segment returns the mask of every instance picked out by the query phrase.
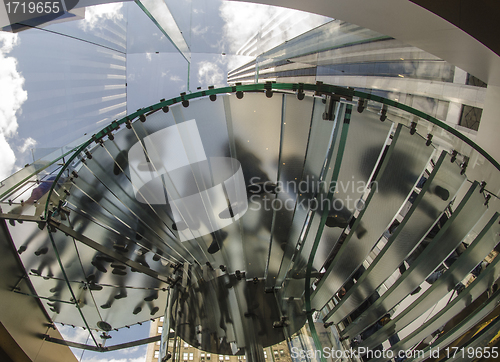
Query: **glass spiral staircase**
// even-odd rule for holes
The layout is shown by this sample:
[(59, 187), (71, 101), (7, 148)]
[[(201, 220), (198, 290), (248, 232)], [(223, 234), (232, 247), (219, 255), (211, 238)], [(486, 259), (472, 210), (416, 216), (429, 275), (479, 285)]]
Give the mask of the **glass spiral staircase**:
[(28, 294), (40, 301), (52, 321), (88, 329), (95, 346), (79, 346), (104, 351), (106, 336), (137, 323), (165, 316), (160, 358), (181, 359), (166, 342), (178, 336), (195, 347), (214, 353), (246, 355), (249, 360), (264, 360), (262, 348), (286, 340), (292, 351), (327, 350), (333, 352), (302, 358), (328, 360), (363, 358), (362, 352), (349, 355), (348, 350), (377, 351), (383, 344), (386, 355), (365, 355), (364, 360), (384, 361), (401, 351), (410, 352), (407, 360), (425, 360), (439, 347), (443, 353), (452, 346), (486, 346), (498, 331), (497, 307), (500, 297), (496, 282), (500, 272), (498, 255), (500, 165), (478, 146), (435, 118), (397, 102), (351, 89), (327, 85), (265, 83), (210, 89), (162, 101), (113, 122), (87, 140), (78, 140), (59, 151), (34, 162), (1, 183), (1, 216), (26, 273), (12, 292)]

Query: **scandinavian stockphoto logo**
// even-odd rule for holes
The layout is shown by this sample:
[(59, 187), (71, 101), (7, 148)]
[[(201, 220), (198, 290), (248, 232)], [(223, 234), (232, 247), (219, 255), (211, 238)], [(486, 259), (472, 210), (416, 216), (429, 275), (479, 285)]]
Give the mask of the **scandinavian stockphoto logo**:
[(141, 203), (153, 205), (169, 204), (181, 242), (212, 233), (229, 225), (243, 216), (248, 208), (245, 185), (241, 165), (236, 159), (224, 157), (211, 157), (207, 158), (196, 122), (194, 119), (157, 131), (132, 146), (128, 154), (132, 182), (134, 186), (136, 199)]

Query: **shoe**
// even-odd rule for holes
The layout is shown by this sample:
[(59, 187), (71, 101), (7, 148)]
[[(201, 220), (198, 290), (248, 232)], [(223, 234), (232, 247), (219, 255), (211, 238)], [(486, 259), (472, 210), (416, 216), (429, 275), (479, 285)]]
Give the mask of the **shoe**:
[(48, 252), (48, 248), (47, 247), (43, 247), (39, 249), (34, 253), (37, 256), (43, 255), (47, 253)]
[(112, 274), (117, 275), (123, 276), (127, 274), (127, 272), (121, 269), (113, 269), (112, 272)]
[(107, 271), (107, 270), (102, 264), (97, 261), (93, 261), (90, 263), (100, 271), (103, 273), (106, 273)]
[(139, 307), (136, 307), (133, 312), (134, 315), (136, 315), (142, 311), (142, 309), (139, 305)]
[(108, 302), (100, 306), (102, 309), (109, 309), (111, 306), (112, 305)]
[(448, 190), (440, 186), (436, 186), (434, 190), (434, 194), (441, 198), (443, 201), (447, 201), (449, 199), (450, 195)]
[(118, 294), (114, 296), (114, 299), (120, 299), (125, 298), (127, 297), (127, 293), (123, 291)]
[(158, 294), (157, 292), (152, 294), (151, 295), (144, 298), (144, 301), (150, 302), (151, 301), (158, 299)]
[(121, 151), (116, 157), (114, 165), (113, 170), (114, 175), (119, 175), (126, 167), (128, 162), (127, 157), (127, 152), (125, 151)]
[(32, 271), (30, 272), (36, 275), (40, 276), (42, 274), (38, 271), (40, 270), (34, 269), (29, 270)]
[(115, 259), (103, 254), (97, 254), (95, 258), (99, 260), (100, 260), (111, 263), (115, 261)]
[(213, 239), (213, 240), (207, 251), (208, 251), (209, 254), (213, 254), (219, 251), (220, 249), (220, 247), (217, 241), (218, 240)]
[(151, 310), (150, 315), (152, 316), (156, 314), (159, 310), (159, 307), (155, 307)]
[(22, 245), (18, 250), (18, 254), (20, 255), (27, 250), (27, 247), (24, 245)]
[(159, 261), (161, 259), (160, 255), (156, 254), (154, 254), (153, 259), (152, 257), (153, 261)]
[[(218, 231), (211, 233), (212, 237), (212, 242), (210, 246), (208, 247), (207, 251), (211, 254), (213, 254), (219, 251), (221, 246), (222, 246), (223, 241), (227, 238), (228, 234), (228, 233), (222, 230), (218, 230)], [(217, 234), (219, 237), (219, 242), (217, 239)]]
[(325, 223), (326, 226), (331, 228), (336, 227), (341, 228), (343, 229), (347, 227), (349, 223), (348, 222), (345, 218), (341, 216), (334, 215), (332, 216), (328, 216)]
[(360, 225), (359, 225), (356, 231), (356, 236), (357, 234), (358, 239), (360, 239), (366, 234), (367, 230), (363, 227)]
[(421, 287), (419, 285), (414, 291), (409, 294), (413, 295), (417, 294), (421, 291)]
[(126, 269), (126, 265), (116, 263), (112, 263), (114, 264), (111, 264), (111, 267), (115, 269), (122, 269), (122, 270)]
[(89, 289), (93, 291), (99, 291), (103, 289), (103, 287), (99, 285), (92, 283), (91, 282), (88, 286)]
[(15, 220), (14, 219), (10, 219), (9, 222), (9, 223), (11, 226), (15, 226)]

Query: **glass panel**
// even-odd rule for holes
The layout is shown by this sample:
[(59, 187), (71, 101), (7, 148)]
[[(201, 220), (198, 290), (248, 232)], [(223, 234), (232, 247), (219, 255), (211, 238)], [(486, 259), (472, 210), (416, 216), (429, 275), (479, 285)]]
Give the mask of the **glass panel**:
[(410, 268), (403, 274), (387, 292), (378, 299), (358, 318), (356, 323), (351, 323), (343, 332), (344, 335), (355, 336), (380, 318), (394, 307), (398, 303), (412, 292), (456, 249), (481, 217), (487, 209), (484, 203), (484, 198), (482, 194), (478, 192), (478, 184), (474, 183), (470, 188), (467, 195), (450, 218), (446, 222), (436, 235), (414, 261), (412, 261)]
[[(437, 314), (407, 337), (392, 347), (393, 351), (407, 350), (416, 343), (431, 334), (442, 326), (453, 317), (469, 305), (481, 295), (485, 290), (491, 286), (492, 282), (500, 272), (500, 258), (497, 257), (488, 267), (488, 268), (479, 275), (477, 279)], [(497, 300), (500, 295), (497, 291), (490, 300)], [(374, 360), (378, 362), (383, 360)]]
[(116, 3), (114, 4), (99, 5), (86, 8), (84, 15), (84, 19), (45, 26), (42, 31), (48, 31), (74, 38), (115, 50), (124, 54), (126, 51), (127, 3)]
[[(329, 315), (328, 319), (338, 323), (363, 303), (398, 267), (417, 244), (427, 233), (449, 203), (454, 199), (455, 195), (464, 182), (466, 177), (459, 174), (460, 169), (457, 165), (450, 162), (450, 156), (443, 152), (432, 173), (420, 192), (421, 196), (416, 198), (404, 219), (390, 237), (386, 245), (363, 275), (359, 278), (354, 286), (347, 291), (346, 295), (342, 298)], [(444, 199), (436, 194), (443, 196), (439, 191), (446, 189), (448, 196)]]
[(499, 215), (498, 213), (490, 220), (487, 225), (473, 242), (443, 275), (410, 306), (409, 306), (395, 318), (385, 325), (382, 329), (360, 344), (359, 347), (373, 348), (416, 319), (434, 306), (442, 298), (450, 291), (455, 289), (457, 282), (463, 280), (494, 248), (498, 244), (499, 238), (500, 226), (498, 223)]
[(304, 164), (304, 155), (306, 151), (308, 138), (313, 112), (314, 99), (308, 98), (300, 101), (294, 96), (285, 95), (283, 123), (282, 127), (280, 153), (278, 183), (281, 191), (276, 195), (275, 207), (273, 207), (273, 217), (272, 240), (270, 248), (266, 279), (266, 286), (271, 287), (275, 285), (276, 280), (284, 253), (287, 247), (290, 232), (292, 227), (293, 213), (297, 197), (297, 186), (301, 184), (297, 180), (301, 180)]
[[(321, 99), (316, 99), (314, 105), (311, 126), (302, 174), (297, 185), (301, 185), (303, 189), (289, 190), (294, 191), (297, 202), (296, 201), (293, 217), (292, 226), (289, 234), (288, 243), (285, 249), (283, 258), (276, 284), (281, 284), (291, 264), (293, 254), (299, 252), (301, 246), (305, 241), (306, 233), (310, 226), (311, 215), (307, 215), (310, 211), (310, 206), (315, 204), (310, 202), (313, 198), (321, 182), (320, 176), (332, 141), (332, 137), (334, 122), (323, 119), (323, 114), (326, 109)], [(303, 258), (300, 265), (304, 265)]]
[[(357, 219), (338, 253), (320, 282), (312, 297), (312, 306), (320, 310), (358, 268), (378, 241), (383, 233), (388, 227), (422, 173), (434, 149), (426, 146), (423, 138), (411, 136), (406, 129), (399, 125), (374, 184), (366, 201), (364, 208)], [(368, 175), (372, 170), (366, 170)], [(378, 157), (377, 153), (371, 157)], [(379, 211), (383, 209), (383, 214)]]
[[(277, 93), (271, 98), (267, 98), (263, 93), (246, 93), (241, 101), (233, 95), (227, 98), (228, 102), (225, 102), (228, 132), (231, 142), (231, 155), (241, 163), (246, 185), (262, 185), (268, 183), (276, 184), (277, 180), (282, 118), (282, 109), (283, 95)], [(239, 222), (244, 254), (233, 254), (238, 256), (234, 261), (241, 260), (241, 255), (252, 255), (252, 262), (248, 261), (244, 267), (247, 278), (262, 277), (267, 264), (269, 242), (271, 237), (272, 211), (267, 205), (275, 196), (261, 189), (261, 194), (249, 200), (248, 209)]]
[[(376, 116), (367, 112), (360, 114), (355, 110), (351, 116), (347, 141), (342, 159), (342, 164), (337, 183), (337, 190), (332, 203), (333, 210), (329, 214), (348, 221), (355, 209), (355, 201), (362, 198), (370, 175), (370, 170), (374, 169), (378, 158), (391, 131), (393, 124), (389, 122), (380, 122)], [(343, 231), (343, 228), (331, 227), (324, 227), (321, 239), (316, 255), (314, 264), (315, 268), (319, 270), (334, 249)]]
[[(475, 312), (470, 314), (457, 325), (434, 342), (431, 347), (435, 350), (439, 350), (443, 351), (451, 343), (475, 326), (481, 321), (497, 307), (500, 300), (500, 289), (495, 292), (489, 298), (478, 307)], [(414, 362), (421, 361), (429, 357), (430, 348), (428, 347), (423, 350), (423, 354), (415, 358), (407, 360)], [(496, 331), (498, 331), (497, 327)]]

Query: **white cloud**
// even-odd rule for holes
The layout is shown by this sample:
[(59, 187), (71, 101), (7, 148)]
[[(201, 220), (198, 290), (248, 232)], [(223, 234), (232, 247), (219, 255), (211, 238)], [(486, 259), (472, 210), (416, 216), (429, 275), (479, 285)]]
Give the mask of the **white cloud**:
[(170, 77), (170, 80), (176, 82), (183, 82), (183, 80), (178, 75), (174, 75)]
[(197, 36), (204, 34), (208, 32), (209, 28), (208, 26), (203, 27), (203, 29), (199, 24), (197, 25), (191, 29), (192, 33)]
[(121, 11), (123, 4), (120, 2), (116, 3), (110, 3), (87, 7), (85, 10), (85, 19), (81, 21), (79, 26), (84, 30), (91, 30), (99, 26), (99, 23), (103, 20), (119, 20), (123, 19), (123, 14)]
[[(223, 37), (227, 53), (250, 56), (254, 57), (282, 43), (331, 20), (332, 19), (326, 17), (301, 11), (253, 3), (228, 1), (222, 1), (219, 9), (220, 15), (225, 22)], [(237, 58), (234, 58), (230, 61), (229, 68), (232, 69), (236, 66)]]
[(206, 86), (211, 85), (220, 85), (225, 83), (225, 79), (224, 74), (221, 68), (215, 63), (207, 61), (202, 61), (198, 63), (198, 79), (199, 83)]
[(27, 92), (23, 89), (24, 79), (21, 74), (17, 71), (17, 59), (6, 56), (19, 42), (18, 36), (15, 34), (0, 32), (0, 101), (0, 153), (2, 157), (0, 164), (0, 181), (11, 175), (16, 160), (15, 155), (8, 142), (9, 139), (16, 134), (18, 126), (16, 113), (20, 111), (22, 104), (27, 100), (28, 96)]
[(30, 137), (29, 136), (26, 140), (25, 138), (24, 144), (20, 147), (18, 148), (21, 153), (23, 153), (32, 148), (37, 144), (37, 141)]
[(88, 341), (89, 337), (89, 333), (87, 330), (83, 330), (83, 328), (74, 328), (70, 326), (57, 324), (57, 328), (63, 338), (64, 339), (73, 342), (85, 344)]

